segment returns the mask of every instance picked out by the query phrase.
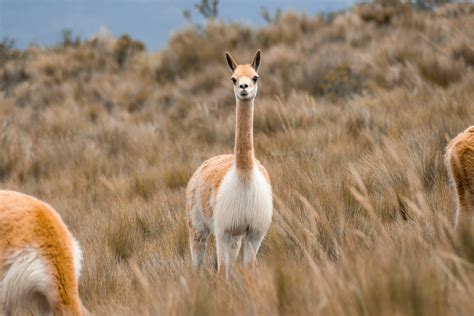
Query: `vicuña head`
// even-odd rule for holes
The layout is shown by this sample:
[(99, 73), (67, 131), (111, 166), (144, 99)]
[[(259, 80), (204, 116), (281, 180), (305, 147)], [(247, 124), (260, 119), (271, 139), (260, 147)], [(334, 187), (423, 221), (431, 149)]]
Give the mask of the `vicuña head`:
[(247, 64), (241, 65), (237, 64), (236, 62), (228, 52), (225, 53), (227, 62), (229, 66), (233, 73), (231, 78), (233, 85), (234, 89), (234, 93), (237, 99), (243, 100), (247, 100), (255, 98), (257, 94), (258, 90), (258, 81), (259, 77), (257, 72), (259, 67), (261, 58), (261, 54), (260, 50), (258, 50), (251, 64)]
[(226, 60), (232, 71), (233, 88), (236, 99), (236, 117), (234, 154), (216, 156), (206, 161), (198, 168), (189, 181), (186, 192), (187, 208), (189, 219), (190, 245), (193, 265), (202, 268), (204, 261), (205, 250), (208, 237), (211, 231), (215, 233), (218, 261), (218, 271), (225, 271), (226, 277), (237, 258), (242, 242), (244, 265), (255, 263), (258, 250), (263, 239), (270, 225), (272, 216), (272, 191), (268, 174), (262, 164), (255, 159), (253, 141), (253, 129), (254, 101), (257, 94), (258, 70), (262, 54), (258, 50), (251, 64), (240, 65), (226, 52)]
[(49, 205), (34, 198), (17, 192), (0, 190), (0, 315), (42, 315), (46, 314), (63, 315), (82, 315), (86, 311), (82, 306), (78, 291), (78, 279), (81, 267), (82, 256), (78, 243), (72, 236), (58, 214)]
[(455, 224), (456, 227), (467, 224), (473, 224), (474, 218), (474, 126), (471, 126), (457, 136), (448, 144), (445, 157), (445, 162), (450, 180), (454, 185), (456, 193), (457, 203), (457, 208)]

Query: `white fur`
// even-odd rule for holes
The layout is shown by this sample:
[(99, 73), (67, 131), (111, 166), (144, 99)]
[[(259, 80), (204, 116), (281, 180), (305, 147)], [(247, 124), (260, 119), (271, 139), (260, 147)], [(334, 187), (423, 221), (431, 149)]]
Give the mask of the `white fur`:
[(82, 263), (83, 257), (82, 250), (81, 250), (79, 242), (73, 237), (72, 238), (72, 248), (74, 264), (74, 268), (76, 276), (76, 279), (79, 279), (82, 269)]
[(5, 308), (7, 314), (19, 307), (26, 308), (34, 298), (35, 294), (42, 293), (48, 300), (48, 294), (52, 292), (53, 281), (50, 272), (46, 263), (39, 253), (37, 249), (32, 247), (27, 249), (18, 250), (6, 258), (5, 266), (6, 270), (0, 281), (0, 301)]
[[(15, 251), (13, 254), (6, 258), (4, 266), (6, 270), (0, 281), (0, 306), (4, 306), (6, 314), (12, 311), (21, 308), (34, 314), (42, 314), (49, 310), (49, 306), (34, 306), (37, 304), (45, 303), (50, 304), (55, 298), (51, 296), (54, 291), (54, 281), (46, 261), (34, 246), (29, 248)], [(72, 238), (72, 244), (75, 274), (78, 280), (82, 267), (82, 252), (76, 239)], [(38, 295), (47, 301), (38, 303)], [(2, 311), (0, 308), (0, 316)]]
[(231, 170), (225, 176), (219, 188), (214, 215), (214, 227), (216, 235), (228, 231), (240, 231), (251, 230), (265, 234), (271, 222), (273, 209), (272, 204), (272, 190), (270, 185), (266, 179), (258, 169), (254, 167), (250, 178), (245, 182), (237, 175), (237, 170), (234, 165)]
[[(235, 83), (234, 88), (234, 94), (237, 99), (244, 100), (248, 100), (252, 99), (256, 97), (258, 92), (258, 84), (253, 82), (254, 81), (250, 78), (245, 76), (242, 76), (237, 79), (236, 85)], [(248, 87), (244, 89), (240, 88), (242, 84), (246, 84)], [(243, 91), (247, 92), (247, 96), (242, 96), (241, 94)]]
[(273, 209), (272, 202), (272, 193), (271, 186), (261, 172), (255, 166), (249, 178), (245, 178), (239, 177), (235, 165), (231, 170), (226, 174), (219, 188), (213, 219), (213, 227), (215, 231), (218, 260), (218, 266), (225, 269), (225, 276), (228, 277), (230, 270), (237, 258), (242, 242), (242, 238), (244, 238), (244, 265), (255, 262), (257, 253), (261, 243), (271, 223)]

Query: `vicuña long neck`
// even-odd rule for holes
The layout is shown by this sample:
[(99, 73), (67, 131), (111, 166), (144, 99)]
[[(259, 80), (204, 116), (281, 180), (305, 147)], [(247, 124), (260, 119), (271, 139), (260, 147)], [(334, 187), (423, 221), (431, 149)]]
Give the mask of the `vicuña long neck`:
[(237, 170), (238, 170), (239, 174), (246, 175), (252, 170), (254, 161), (253, 134), (254, 99), (244, 101), (237, 98), (236, 115), (235, 142), (235, 147), (234, 152)]

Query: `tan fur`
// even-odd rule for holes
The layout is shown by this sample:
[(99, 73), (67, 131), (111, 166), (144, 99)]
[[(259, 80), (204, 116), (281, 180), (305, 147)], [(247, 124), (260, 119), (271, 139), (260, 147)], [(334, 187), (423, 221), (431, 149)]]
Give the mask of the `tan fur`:
[(455, 186), (457, 201), (457, 205), (456, 226), (472, 221), (474, 217), (474, 126), (471, 126), (457, 136), (448, 144), (445, 157), (445, 162), (450, 179)]
[(235, 140), (235, 149), (234, 149), (236, 161), (236, 166), (242, 177), (247, 177), (252, 171), (254, 159), (253, 140), (253, 115), (254, 109), (253, 105), (245, 104), (253, 101), (246, 102), (240, 101), (237, 105), (236, 125)]
[(236, 69), (234, 71), (233, 75), (238, 78), (239, 77), (245, 76), (246, 77), (251, 78), (256, 75), (257, 75), (257, 73), (252, 66), (253, 65), (247, 64), (243, 65), (237, 65)]
[(1, 276), (7, 269), (5, 260), (16, 251), (36, 247), (47, 263), (55, 284), (54, 293), (51, 293), (54, 298), (54, 303), (51, 307), (55, 315), (82, 315), (81, 311), (77, 280), (75, 273), (74, 266), (71, 234), (57, 213), (48, 205), (32, 197), (12, 191), (0, 191), (0, 268)]

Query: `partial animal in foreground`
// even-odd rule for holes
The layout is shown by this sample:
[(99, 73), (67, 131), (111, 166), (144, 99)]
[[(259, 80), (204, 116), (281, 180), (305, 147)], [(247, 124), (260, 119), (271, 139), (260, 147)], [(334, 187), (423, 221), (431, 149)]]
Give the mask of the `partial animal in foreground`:
[(73, 237), (55, 210), (47, 204), (33, 197), (12, 191), (0, 190), (0, 314), (2, 310), (7, 315), (41, 315), (53, 313), (55, 315), (82, 315), (86, 311), (83, 307), (79, 297), (78, 288), (78, 280), (81, 268), (82, 255), (78, 243)]
[(474, 216), (474, 126), (471, 126), (461, 133), (459, 134), (448, 144), (445, 157), (445, 162), (450, 180), (454, 185), (456, 193), (457, 205), (455, 224), (456, 228), (467, 223), (472, 223)]

